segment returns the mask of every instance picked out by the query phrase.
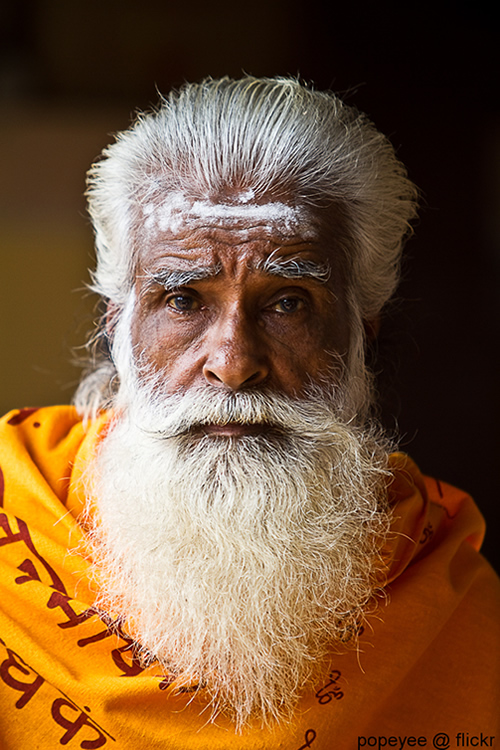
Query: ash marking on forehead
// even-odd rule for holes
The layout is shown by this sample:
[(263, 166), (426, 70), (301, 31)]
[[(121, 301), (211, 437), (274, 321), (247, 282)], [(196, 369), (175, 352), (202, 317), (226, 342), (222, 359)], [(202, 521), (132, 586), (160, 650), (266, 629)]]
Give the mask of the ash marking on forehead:
[(255, 191), (250, 187), (248, 190), (238, 193), (235, 200), (239, 203), (244, 204), (251, 202), (255, 197)]
[(250, 189), (236, 196), (237, 203), (218, 203), (207, 200), (190, 200), (182, 192), (171, 192), (160, 205), (151, 203), (143, 206), (144, 226), (148, 231), (169, 231), (174, 234), (182, 229), (194, 229), (206, 227), (237, 228), (242, 224), (248, 224), (252, 227), (259, 226), (275, 230), (285, 236), (298, 236), (304, 239), (313, 239), (317, 237), (317, 231), (310, 212), (305, 206), (294, 206), (278, 201), (273, 201), (263, 204), (255, 203), (254, 192)]

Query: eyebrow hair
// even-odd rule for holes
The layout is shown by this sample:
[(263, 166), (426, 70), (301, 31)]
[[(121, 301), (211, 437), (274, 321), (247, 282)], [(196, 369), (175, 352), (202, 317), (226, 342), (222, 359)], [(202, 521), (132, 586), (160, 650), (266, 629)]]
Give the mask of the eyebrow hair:
[(173, 289), (181, 287), (216, 276), (221, 272), (223, 266), (219, 263), (211, 266), (200, 266), (182, 270), (178, 269), (162, 269), (156, 272), (146, 272), (145, 277), (146, 279), (143, 290), (143, 294), (149, 292), (151, 288), (157, 285), (165, 287), (167, 289)]
[[(325, 283), (330, 279), (331, 269), (329, 262), (319, 263), (310, 260), (296, 259), (280, 259), (268, 257), (265, 261), (258, 262), (256, 268), (268, 274), (288, 279), (296, 279), (311, 278), (321, 283)], [(188, 286), (193, 283), (217, 276), (222, 270), (222, 263), (209, 266), (199, 266), (187, 269), (161, 269), (156, 272), (146, 272), (145, 276), (146, 280), (141, 295), (145, 295), (155, 286), (161, 286), (168, 290)]]
[(331, 273), (331, 268), (329, 262), (319, 263), (310, 260), (296, 259), (279, 259), (270, 257), (258, 265), (259, 269), (269, 274), (290, 279), (295, 279), (310, 278), (325, 284), (329, 280)]

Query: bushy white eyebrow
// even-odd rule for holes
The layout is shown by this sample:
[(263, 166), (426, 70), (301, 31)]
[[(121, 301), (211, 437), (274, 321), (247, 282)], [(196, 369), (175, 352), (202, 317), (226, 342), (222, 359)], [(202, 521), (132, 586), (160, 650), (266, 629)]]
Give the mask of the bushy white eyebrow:
[[(313, 279), (321, 283), (326, 283), (330, 277), (331, 269), (328, 263), (319, 263), (309, 260), (294, 258), (281, 259), (270, 257), (256, 265), (256, 269), (270, 275), (290, 279), (301, 279), (306, 278)], [(146, 272), (142, 295), (147, 294), (154, 286), (160, 286), (168, 290), (178, 289), (200, 281), (216, 277), (222, 270), (222, 264), (218, 263), (210, 266), (199, 266), (187, 269), (161, 269), (155, 272)]]
[(187, 286), (195, 282), (202, 281), (216, 276), (222, 271), (222, 265), (220, 263), (210, 266), (199, 266), (187, 269), (162, 269), (156, 272), (147, 272), (145, 275), (145, 281), (143, 289), (143, 294), (148, 292), (153, 286), (161, 286), (168, 290)]
[(271, 256), (258, 265), (259, 270), (274, 276), (278, 276), (289, 279), (297, 279), (308, 278), (316, 280), (321, 283), (325, 283), (329, 280), (331, 273), (331, 268), (329, 262), (319, 263), (309, 260), (297, 258), (286, 258), (282, 259)]

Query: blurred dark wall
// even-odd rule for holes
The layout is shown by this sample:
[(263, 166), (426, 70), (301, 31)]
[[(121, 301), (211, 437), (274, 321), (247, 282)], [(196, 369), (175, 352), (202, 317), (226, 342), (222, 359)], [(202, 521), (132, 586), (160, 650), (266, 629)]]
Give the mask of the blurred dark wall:
[(126, 127), (134, 111), (156, 102), (157, 92), (205, 76), (298, 74), (322, 88), (332, 88), (368, 114), (391, 139), (422, 192), (422, 215), (407, 249), (403, 283), (383, 325), (377, 348), (384, 419), (390, 427), (397, 422), (405, 447), (426, 471), (472, 492), (491, 524), (486, 554), (499, 565), (495, 535), (500, 406), (498, 391), (498, 294), (500, 275), (500, 131), (498, 81), (498, 24), (494, 7), (485, 3), (437, 4), (433, 10), (399, 4), (359, 3), (352, 7), (295, 2), (201, 3), (133, 2), (10, 0), (0, 12), (0, 152), (2, 179), (0, 187), (0, 240), (3, 295), (0, 301), (2, 365), (1, 408), (69, 400), (77, 375), (69, 366), (69, 348), (83, 342), (94, 304), (71, 291), (87, 281), (85, 269), (91, 261), (92, 241), (82, 198), (85, 170), (116, 130)]

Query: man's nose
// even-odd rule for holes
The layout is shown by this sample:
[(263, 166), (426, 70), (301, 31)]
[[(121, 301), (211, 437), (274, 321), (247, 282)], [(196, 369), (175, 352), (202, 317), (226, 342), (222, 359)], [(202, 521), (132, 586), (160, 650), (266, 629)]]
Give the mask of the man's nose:
[(209, 352), (203, 367), (203, 375), (209, 384), (215, 386), (223, 386), (229, 389), (234, 390), (255, 386), (261, 383), (268, 377), (270, 368), (256, 322), (241, 314), (237, 313), (218, 321), (212, 330), (209, 339)]

